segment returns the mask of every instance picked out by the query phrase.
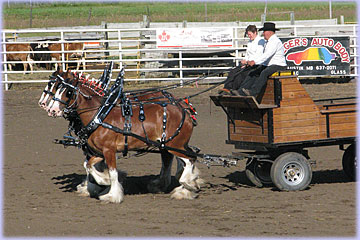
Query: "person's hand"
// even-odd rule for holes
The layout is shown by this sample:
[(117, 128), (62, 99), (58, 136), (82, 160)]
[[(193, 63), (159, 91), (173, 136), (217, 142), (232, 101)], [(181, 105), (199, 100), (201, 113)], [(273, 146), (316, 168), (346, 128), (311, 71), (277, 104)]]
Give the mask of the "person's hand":
[(252, 59), (251, 61), (247, 61), (247, 65), (252, 66), (256, 65), (255, 64), (255, 63)]

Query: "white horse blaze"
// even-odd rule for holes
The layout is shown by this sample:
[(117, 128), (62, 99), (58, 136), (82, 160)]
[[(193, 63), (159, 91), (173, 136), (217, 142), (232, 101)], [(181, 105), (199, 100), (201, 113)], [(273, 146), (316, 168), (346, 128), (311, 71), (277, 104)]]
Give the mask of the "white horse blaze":
[[(60, 102), (52, 99), (47, 109), (48, 113), (49, 116), (58, 117), (60, 117), (62, 115), (62, 111), (60, 109)], [(61, 90), (59, 88), (55, 94), (54, 98), (61, 99), (62, 95), (65, 91), (65, 89)]]
[(43, 101), (45, 97), (46, 94), (46, 96), (49, 94), (46, 93), (49, 89), (47, 84), (42, 94), (38, 103), (40, 107), (43, 107), (43, 102), (45, 101)]
[[(46, 94), (41, 104), (42, 105), (45, 110), (46, 108), (46, 104), (47, 106), (46, 102), (47, 103), (51, 95), (50, 94)], [(50, 92), (52, 92), (55, 86), (55, 82), (51, 87), (49, 91)]]

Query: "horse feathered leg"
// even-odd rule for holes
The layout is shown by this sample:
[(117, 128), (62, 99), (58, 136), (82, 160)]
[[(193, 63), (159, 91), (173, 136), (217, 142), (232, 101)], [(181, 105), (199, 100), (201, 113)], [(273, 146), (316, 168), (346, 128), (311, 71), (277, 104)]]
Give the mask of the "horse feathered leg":
[(179, 181), (180, 178), (183, 172), (184, 168), (184, 162), (178, 157), (176, 157), (177, 163), (177, 169), (175, 174), (175, 178)]
[(197, 192), (199, 191), (201, 186), (204, 182), (199, 176), (200, 172), (196, 166), (194, 165), (194, 161), (186, 158), (181, 158), (180, 156), (180, 158), (185, 164), (185, 166), (182, 174), (179, 180), (180, 186), (174, 189), (171, 194), (171, 198), (180, 199), (193, 199), (197, 197), (198, 196)]
[(118, 180), (118, 172), (116, 168), (116, 158), (115, 151), (108, 150), (103, 152), (109, 171), (110, 181), (111, 188), (110, 186), (110, 191), (106, 194), (99, 197), (99, 199), (104, 201), (116, 203), (119, 203), (123, 201), (124, 193), (123, 187), (122, 186)]
[(83, 182), (78, 185), (77, 185), (76, 189), (77, 187), (77, 192), (82, 196), (88, 196), (90, 195), (88, 189), (87, 190), (87, 186), (89, 179), (89, 173), (87, 167), (88, 159), (85, 159), (84, 163), (84, 167), (86, 171), (86, 177), (83, 181)]
[(105, 163), (102, 164), (102, 171), (98, 171), (95, 167), (95, 164), (99, 163), (104, 160), (103, 158), (94, 156), (90, 158), (86, 165), (87, 172), (93, 176), (97, 184), (102, 185), (110, 185), (111, 183), (109, 176), (109, 173)]
[(170, 185), (171, 183), (171, 168), (173, 160), (174, 155), (170, 153), (167, 151), (161, 151), (162, 166), (159, 177), (156, 179), (152, 181), (147, 185), (148, 191), (153, 193), (158, 192), (165, 192)]

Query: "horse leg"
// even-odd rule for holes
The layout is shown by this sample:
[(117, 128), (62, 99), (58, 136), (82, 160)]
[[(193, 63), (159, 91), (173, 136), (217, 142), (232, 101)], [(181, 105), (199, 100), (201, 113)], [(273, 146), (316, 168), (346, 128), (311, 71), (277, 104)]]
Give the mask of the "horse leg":
[(88, 196), (90, 195), (88, 190), (87, 187), (89, 179), (89, 172), (87, 167), (88, 159), (86, 158), (84, 162), (84, 165), (83, 165), (86, 171), (86, 178), (78, 185), (77, 185), (76, 189), (77, 187), (77, 192), (78, 192), (80, 196)]
[(118, 179), (118, 172), (116, 168), (116, 152), (108, 149), (103, 151), (104, 156), (107, 164), (110, 178), (110, 185), (111, 185), (110, 189), (108, 193), (99, 197), (99, 199), (104, 201), (118, 203), (122, 202), (124, 195), (124, 191), (122, 186)]
[(170, 184), (171, 184), (171, 168), (173, 160), (174, 155), (170, 153), (167, 151), (161, 151), (162, 166), (159, 177), (156, 179), (150, 182), (147, 186), (148, 191), (153, 193), (158, 192), (165, 192)]
[(24, 74), (26, 74), (25, 71), (27, 71), (28, 63), (23, 63), (24, 71), (23, 75)]
[(86, 164), (86, 169), (87, 173), (92, 175), (92, 176), (95, 180), (97, 184), (102, 185), (111, 185), (111, 182), (109, 176), (109, 172), (106, 166), (106, 164), (101, 170), (103, 171), (98, 171), (95, 167), (94, 165), (104, 160), (104, 158), (92, 156)]
[(194, 164), (194, 160), (192, 160), (185, 158), (179, 157), (185, 164), (185, 166), (183, 172), (180, 177), (179, 182), (181, 185), (173, 190), (171, 194), (171, 198), (180, 199), (193, 199), (197, 197), (198, 196), (197, 192), (200, 190), (200, 186), (205, 182), (199, 177), (200, 171), (196, 167)]
[(184, 168), (184, 166), (185, 166), (183, 161), (178, 157), (176, 157), (177, 163), (177, 170), (175, 174), (175, 178), (179, 181), (180, 178), (183, 172)]

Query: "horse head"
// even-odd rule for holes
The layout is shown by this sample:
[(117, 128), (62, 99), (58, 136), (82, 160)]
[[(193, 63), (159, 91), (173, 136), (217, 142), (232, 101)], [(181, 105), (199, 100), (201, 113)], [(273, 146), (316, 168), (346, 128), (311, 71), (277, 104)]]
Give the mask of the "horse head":
[(54, 96), (60, 82), (57, 78), (58, 75), (62, 75), (63, 73), (63, 71), (59, 68), (49, 76), (49, 81), (45, 87), (45, 88), (42, 93), (38, 103), (40, 107), (46, 110), (52, 96), (53, 97)]
[(49, 116), (56, 117), (63, 116), (64, 112), (68, 113), (76, 109), (78, 104), (77, 101), (86, 100), (90, 99), (95, 96), (102, 98), (104, 95), (104, 90), (100, 82), (90, 80), (86, 77), (68, 71), (65, 73), (57, 76), (57, 81), (60, 82), (54, 96), (51, 101), (47, 110)]

